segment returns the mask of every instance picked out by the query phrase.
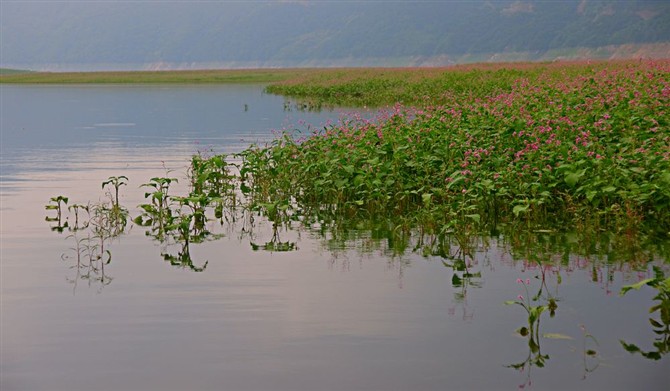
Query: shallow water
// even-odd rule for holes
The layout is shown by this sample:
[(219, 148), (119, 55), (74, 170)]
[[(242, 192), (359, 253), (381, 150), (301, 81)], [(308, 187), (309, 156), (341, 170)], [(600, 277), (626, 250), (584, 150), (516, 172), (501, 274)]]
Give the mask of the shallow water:
[[(145, 228), (129, 224), (129, 232), (107, 243), (113, 257), (101, 282), (76, 266), (73, 249), (78, 238), (51, 230), (44, 205), (55, 195), (70, 196), (70, 204), (107, 199), (100, 183), (111, 176), (126, 175), (130, 184), (121, 188), (121, 201), (135, 216), (145, 190), (138, 186), (170, 169), (184, 189), (187, 162), (194, 152), (236, 153), (251, 143), (270, 141), (273, 131), (304, 121), (318, 126), (339, 112), (306, 113), (284, 111), (284, 98), (263, 94), (260, 86), (1, 86), (1, 163), (0, 168), (2, 306), (0, 364), (2, 390), (378, 390), (513, 389), (520, 386), (543, 389), (665, 389), (670, 368), (667, 356), (656, 362), (623, 350), (620, 340), (652, 351), (655, 335), (648, 319), (655, 291), (646, 287), (619, 297), (620, 287), (652, 276), (651, 265), (659, 265), (668, 273), (668, 260), (650, 250), (646, 260), (626, 262), (594, 254), (574, 253), (543, 269), (523, 256), (507, 237), (481, 239), (468, 269), (482, 276), (459, 282), (441, 257), (407, 253), (395, 256), (387, 239), (367, 232), (353, 232), (349, 241), (338, 241), (315, 230), (282, 232), (282, 239), (297, 242), (296, 252), (255, 251), (239, 226), (218, 228), (226, 237), (191, 246), (193, 263), (208, 266), (200, 273), (167, 263), (161, 254), (179, 252), (178, 246), (165, 247), (144, 235)], [(502, 303), (527, 294), (517, 279), (529, 280), (531, 295), (539, 291), (544, 276), (543, 296), (557, 299), (556, 316), (541, 315), (537, 353), (516, 330), (528, 325), (523, 307)], [(269, 229), (259, 224), (255, 242), (269, 241)], [(530, 363), (540, 355), (546, 355), (543, 368)]]

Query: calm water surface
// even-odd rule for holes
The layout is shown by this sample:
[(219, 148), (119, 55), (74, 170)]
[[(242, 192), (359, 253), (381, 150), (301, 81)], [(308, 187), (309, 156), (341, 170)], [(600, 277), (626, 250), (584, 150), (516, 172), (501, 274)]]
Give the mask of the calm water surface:
[[(66, 195), (72, 204), (105, 200), (101, 182), (113, 175), (127, 175), (130, 185), (121, 188), (121, 202), (137, 215), (136, 205), (144, 202), (142, 183), (171, 169), (183, 189), (189, 157), (197, 151), (236, 152), (253, 143), (263, 143), (273, 138), (272, 131), (304, 122), (320, 126), (340, 112), (309, 113), (284, 111), (284, 98), (263, 94), (261, 86), (1, 86), (1, 198), (1, 390), (425, 390), (470, 389), (665, 389), (670, 380), (669, 358), (650, 360), (622, 349), (621, 340), (651, 351), (656, 337), (648, 320), (655, 291), (646, 287), (619, 297), (619, 287), (651, 276), (652, 263), (668, 270), (668, 260), (651, 253), (651, 263), (608, 262), (607, 258), (572, 253), (545, 272), (544, 297), (553, 296), (559, 305), (554, 317), (542, 314), (538, 352), (516, 330), (527, 324), (524, 308), (502, 304), (527, 293), (516, 279), (530, 280), (531, 295), (540, 289), (543, 269), (510, 250), (509, 242), (500, 237), (479, 244), (469, 268), (482, 276), (459, 282), (442, 258), (415, 254), (392, 255), (385, 240), (361, 231), (345, 243), (322, 237), (315, 231), (282, 232), (282, 239), (297, 242), (296, 252), (255, 251), (237, 226), (225, 228), (221, 239), (191, 246), (193, 263), (208, 266), (200, 273), (166, 263), (161, 253), (175, 251), (149, 239), (143, 227), (129, 225), (129, 232), (108, 244), (114, 258), (105, 268), (105, 279), (85, 278), (72, 259), (76, 238), (50, 230), (44, 206), (52, 196)], [(272, 234), (261, 227), (254, 240), (261, 243)], [(544, 367), (536, 366), (538, 354), (545, 355)]]

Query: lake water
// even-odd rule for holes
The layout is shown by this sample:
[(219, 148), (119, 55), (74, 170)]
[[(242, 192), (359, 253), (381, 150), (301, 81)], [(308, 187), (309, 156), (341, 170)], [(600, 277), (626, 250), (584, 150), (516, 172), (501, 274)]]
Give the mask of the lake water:
[[(162, 254), (179, 252), (178, 247), (161, 245), (145, 235), (145, 227), (129, 224), (127, 233), (106, 243), (113, 257), (103, 272), (77, 267), (73, 249), (82, 237), (67, 229), (53, 232), (44, 207), (54, 195), (69, 196), (70, 204), (105, 201), (101, 182), (112, 176), (127, 175), (129, 184), (121, 188), (121, 202), (136, 217), (146, 189), (138, 186), (168, 170), (181, 181), (175, 191), (185, 188), (186, 168), (192, 153), (234, 153), (253, 143), (264, 143), (273, 138), (272, 130), (322, 124), (341, 115), (339, 110), (315, 113), (286, 111), (283, 98), (262, 93), (262, 86), (1, 86), (0, 191), (1, 289), (1, 390), (436, 390), (455, 389), (665, 389), (670, 380), (669, 357), (653, 360), (625, 351), (621, 341), (651, 352), (657, 335), (649, 321), (655, 291), (648, 287), (619, 296), (620, 286), (651, 277), (654, 264), (669, 273), (668, 260), (652, 250), (628, 251), (591, 251), (543, 254), (557, 261), (539, 266), (529, 259), (541, 246), (522, 252), (512, 238), (481, 238), (468, 262), (472, 279), (445, 266), (450, 260), (413, 253), (394, 254), (387, 239), (372, 232), (350, 232), (350, 240), (340, 242), (311, 229), (282, 232), (282, 239), (297, 243), (295, 252), (257, 251), (237, 225), (222, 230), (223, 238), (191, 246), (191, 257), (196, 266), (208, 265), (201, 273), (170, 264)], [(516, 331), (529, 324), (523, 307), (503, 304), (522, 295), (527, 301), (526, 282), (532, 296), (542, 289), (538, 304), (554, 300), (558, 306), (553, 317), (542, 312), (535, 345)], [(260, 224), (255, 242), (262, 242), (272, 234)], [(567, 236), (565, 249), (581, 239)]]

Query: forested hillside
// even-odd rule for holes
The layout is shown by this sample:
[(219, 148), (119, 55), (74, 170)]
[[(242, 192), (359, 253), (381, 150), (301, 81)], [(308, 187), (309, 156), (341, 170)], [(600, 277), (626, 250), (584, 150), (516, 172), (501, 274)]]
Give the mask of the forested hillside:
[(83, 67), (101, 64), (112, 67), (171, 64), (182, 67), (213, 64), (277, 66), (326, 65), (349, 64), (404, 65), (419, 58), (436, 58), (443, 63), (482, 59), (481, 54), (525, 52), (536, 58), (552, 50), (571, 48), (592, 48), (613, 45), (670, 42), (670, 1), (610, 1), (580, 0), (544, 1), (501, 1), (436, 2), (324, 2), (302, 1), (247, 2), (1, 2), (1, 66), (40, 68), (55, 66)]

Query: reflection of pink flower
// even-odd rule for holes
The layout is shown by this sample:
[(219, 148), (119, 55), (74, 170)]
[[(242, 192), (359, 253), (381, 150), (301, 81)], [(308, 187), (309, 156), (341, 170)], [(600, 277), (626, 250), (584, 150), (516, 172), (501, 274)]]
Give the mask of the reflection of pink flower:
[(517, 298), (521, 301), (525, 300), (524, 299), (524, 297), (522, 295), (518, 295)]
[(516, 282), (519, 284), (523, 284), (523, 280), (521, 278), (517, 278)]

